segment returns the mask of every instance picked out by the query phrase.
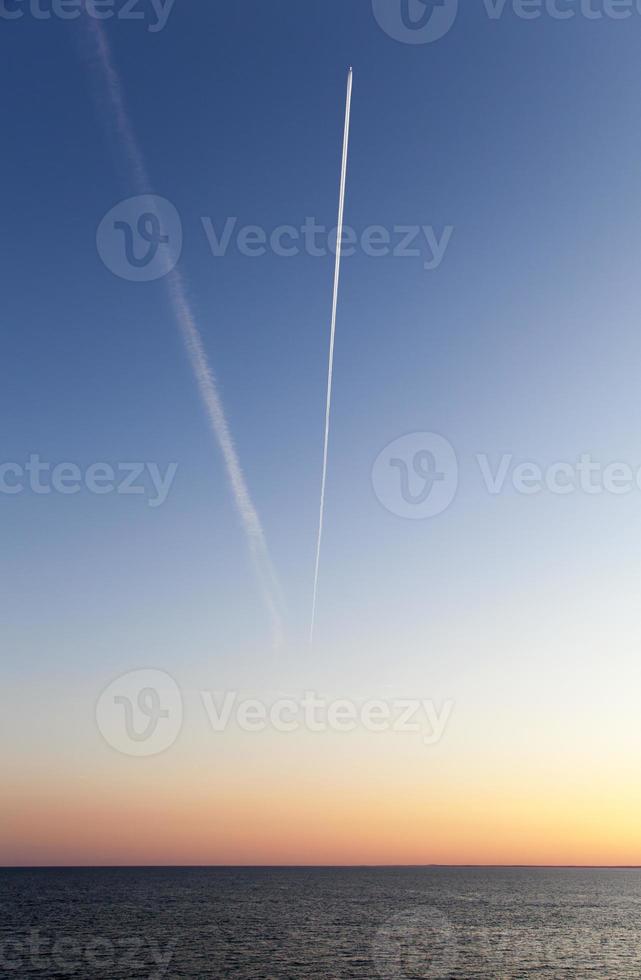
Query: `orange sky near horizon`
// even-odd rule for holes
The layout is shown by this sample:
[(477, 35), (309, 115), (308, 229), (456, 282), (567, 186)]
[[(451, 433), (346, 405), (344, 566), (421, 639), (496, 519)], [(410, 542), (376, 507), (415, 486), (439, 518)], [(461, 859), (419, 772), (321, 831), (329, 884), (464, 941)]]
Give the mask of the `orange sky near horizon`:
[(245, 784), (228, 770), (177, 771), (161, 758), (141, 772), (138, 760), (125, 760), (121, 772), (85, 773), (81, 780), (44, 772), (38, 780), (14, 782), (0, 818), (0, 865), (346, 865), (495, 864), (518, 865), (641, 865), (641, 789), (635, 784), (561, 780), (553, 773), (547, 780), (532, 779), (525, 773), (502, 781), (485, 773), (436, 772), (420, 783), (407, 771), (353, 771), (353, 779), (333, 778), (327, 769), (294, 767), (280, 773), (268, 768)]
[[(21, 713), (19, 700), (8, 691), (3, 723), (11, 736), (0, 741), (0, 766), (3, 772), (3, 803), (0, 809), (0, 865), (424, 865), (641, 865), (641, 785), (637, 777), (641, 734), (637, 719), (637, 663), (631, 658), (626, 684), (601, 655), (592, 676), (582, 646), (583, 670), (571, 672), (549, 664), (519, 661), (512, 668), (519, 685), (513, 697), (503, 673), (482, 666), (459, 679), (453, 711), (438, 744), (426, 745), (420, 733), (353, 731), (248, 732), (231, 723), (224, 731), (212, 731), (196, 685), (183, 682), (184, 726), (175, 743), (160, 755), (142, 759), (123, 755), (105, 741), (95, 721), (95, 689), (60, 679), (28, 717)], [(424, 682), (439, 706), (450, 693), (450, 685)]]

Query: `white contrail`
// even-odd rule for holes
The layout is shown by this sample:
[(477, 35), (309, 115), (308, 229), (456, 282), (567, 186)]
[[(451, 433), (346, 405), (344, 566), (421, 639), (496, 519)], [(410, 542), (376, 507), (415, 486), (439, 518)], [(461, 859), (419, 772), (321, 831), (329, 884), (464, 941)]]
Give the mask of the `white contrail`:
[[(251, 497), (231, 434), (214, 374), (210, 365), (188, 296), (184, 280), (179, 270), (169, 268), (165, 279), (172, 309), (182, 335), (197, 385), (208, 419), (221, 451), (236, 507), (245, 532), (254, 567), (269, 615), (275, 646), (282, 642), (282, 630), (280, 590), (269, 554), (263, 529)], [(96, 43), (99, 63), (117, 131), (122, 141), (137, 195), (151, 194), (151, 187), (142, 152), (138, 144), (127, 110), (121, 81), (114, 64), (108, 39), (100, 22), (95, 18), (86, 18)]]
[(330, 335), (330, 342), (324, 443), (319, 522), (316, 555), (310, 634), (310, 643), (313, 642), (316, 612), (320, 560), (323, 530), (329, 441), (335, 338), (342, 249), (343, 227), (348, 155), (353, 74), (351, 66), (348, 73), (343, 147), (339, 202), (337, 240)]

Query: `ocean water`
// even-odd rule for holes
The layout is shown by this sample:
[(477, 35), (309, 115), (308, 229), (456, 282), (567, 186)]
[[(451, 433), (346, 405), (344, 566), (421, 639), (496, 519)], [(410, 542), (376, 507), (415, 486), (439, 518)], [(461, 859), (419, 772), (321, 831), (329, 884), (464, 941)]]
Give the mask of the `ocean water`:
[(641, 870), (429, 869), (191, 869), (0, 870), (0, 977), (124, 980), (219, 980), (337, 980), (342, 977), (369, 980), (478, 980), (518, 980), (522, 978), (583, 980), (641, 980)]

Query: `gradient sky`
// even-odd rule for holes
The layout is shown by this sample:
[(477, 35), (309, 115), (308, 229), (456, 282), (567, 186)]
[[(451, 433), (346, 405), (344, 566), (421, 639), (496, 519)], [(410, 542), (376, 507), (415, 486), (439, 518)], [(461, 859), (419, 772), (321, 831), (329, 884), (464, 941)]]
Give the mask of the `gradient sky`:
[[(2, 460), (23, 463), (34, 453), (51, 462), (150, 461), (179, 464), (171, 495), (158, 509), (136, 496), (3, 494), (1, 769), (7, 795), (0, 814), (0, 864), (189, 863), (641, 863), (638, 717), (641, 554), (641, 489), (623, 495), (487, 494), (474, 455), (550, 464), (582, 455), (641, 467), (639, 388), (641, 281), (640, 161), (641, 20), (520, 20), (508, 6), (499, 21), (490, 20), (482, 4), (464, 4), (448, 36), (423, 46), (398, 43), (378, 27), (369, 0), (177, 2), (163, 31), (151, 34), (145, 22), (108, 23), (106, 28), (153, 186), (180, 211), (185, 239), (181, 265), (286, 600), (286, 643), (276, 651), (223, 470), (161, 282), (132, 284), (111, 274), (96, 253), (96, 229), (106, 211), (136, 191), (92, 85), (92, 70), (77, 22), (24, 18), (2, 24), (3, 311)], [(442, 266), (426, 272), (421, 258), (353, 256), (344, 262), (336, 354), (334, 410), (315, 649), (307, 646), (318, 503), (333, 257), (211, 256), (200, 218), (263, 226), (335, 223), (346, 67), (355, 69), (347, 224), (454, 226)], [(456, 705), (444, 737), (436, 747), (399, 733), (211, 733), (204, 723), (197, 692), (227, 688), (262, 697), (311, 689), (333, 698), (450, 698)], [(124, 757), (103, 742), (93, 715), (97, 696), (116, 677), (139, 666), (168, 671), (184, 690), (186, 722), (177, 745), (153, 760)], [(389, 442), (417, 430), (440, 433), (454, 445), (460, 468), (459, 494), (446, 512), (426, 521), (404, 521), (381, 506), (371, 486), (372, 463)]]

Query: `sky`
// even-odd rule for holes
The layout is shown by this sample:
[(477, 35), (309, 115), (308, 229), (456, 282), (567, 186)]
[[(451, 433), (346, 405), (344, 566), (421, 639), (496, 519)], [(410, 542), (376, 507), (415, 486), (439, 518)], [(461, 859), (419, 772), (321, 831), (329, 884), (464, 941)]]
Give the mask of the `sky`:
[[(115, 72), (109, 83), (86, 20), (62, 19), (47, 3), (5, 1), (0, 14), (3, 155), (3, 360), (0, 506), (3, 510), (1, 763), (6, 797), (0, 816), (0, 865), (189, 864), (641, 864), (638, 718), (641, 510), (638, 386), (641, 232), (639, 197), (641, 18), (633, 4), (619, 20), (598, 0), (531, 7), (446, 2), (448, 23), (412, 0), (408, 28), (399, 0), (177, 3), (169, 9), (138, 0), (139, 19), (116, 16), (99, 24)], [(325, 522), (314, 645), (308, 643), (318, 513), (334, 255), (327, 242), (336, 223), (346, 76), (353, 65), (354, 85), (345, 221), (359, 241), (342, 265)], [(275, 574), (265, 591), (169, 295), (177, 276), (198, 329)], [(36, 491), (25, 466), (33, 456), (49, 467), (66, 463), (79, 492)], [(108, 95), (116, 84), (156, 202), (143, 202), (128, 140)], [(157, 248), (177, 265), (168, 275), (145, 281), (144, 255)], [(289, 726), (259, 717), (285, 698)], [(234, 704), (224, 725), (206, 712), (229, 695)], [(310, 248), (299, 231), (307, 220), (327, 229)], [(118, 487), (137, 462), (139, 493), (115, 492)], [(401, 712), (410, 709), (418, 730), (393, 730)], [(323, 703), (311, 724), (304, 702), (310, 691)], [(171, 242), (153, 245), (155, 214)], [(269, 239), (283, 225), (286, 256)], [(236, 709), (252, 699), (254, 726)], [(228, 224), (228, 248), (211, 251)], [(338, 701), (355, 724), (339, 724)], [(129, 233), (139, 265), (126, 259)], [(377, 732), (368, 706), (379, 701)]]

